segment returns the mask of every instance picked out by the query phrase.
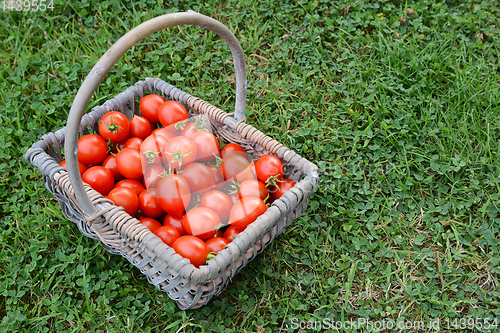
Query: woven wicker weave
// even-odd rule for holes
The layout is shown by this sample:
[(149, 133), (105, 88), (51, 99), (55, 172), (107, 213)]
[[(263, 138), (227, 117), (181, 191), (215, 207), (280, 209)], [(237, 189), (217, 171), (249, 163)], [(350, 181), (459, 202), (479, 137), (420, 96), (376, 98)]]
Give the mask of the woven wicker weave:
[(25, 159), (42, 173), (45, 186), (56, 197), (65, 216), (76, 224), (81, 232), (86, 236), (101, 241), (105, 249), (111, 253), (122, 255), (147, 276), (149, 282), (167, 293), (171, 299), (175, 300), (182, 310), (198, 308), (206, 304), (215, 295), (220, 294), (235, 275), (251, 260), (261, 252), (297, 218), (307, 207), (308, 199), (317, 187), (318, 181), (317, 167), (313, 164), (243, 121), (228, 121), (230, 115), (203, 100), (192, 96), (157, 78), (147, 78), (83, 116), (80, 123), (80, 133), (85, 134), (89, 132), (88, 125), (96, 132), (99, 119), (110, 110), (118, 110), (130, 118), (135, 114), (139, 114), (138, 100), (148, 93), (157, 93), (168, 99), (176, 100), (185, 105), (191, 113), (208, 115), (214, 134), (225, 143), (235, 142), (241, 145), (256, 159), (264, 154), (273, 154), (282, 160), (285, 167), (285, 177), (298, 181), (295, 186), (272, 204), (267, 211), (241, 233), (213, 259), (209, 260), (207, 264), (196, 268), (186, 259), (177, 254), (137, 220), (126, 213), (122, 207), (118, 207), (84, 183), (84, 190), (94, 209), (93, 215), (81, 207), (68, 173), (78, 174), (77, 169), (70, 169), (69, 173), (57, 164), (62, 160), (61, 148), (67, 139), (66, 127), (54, 133), (46, 134), (26, 152)]

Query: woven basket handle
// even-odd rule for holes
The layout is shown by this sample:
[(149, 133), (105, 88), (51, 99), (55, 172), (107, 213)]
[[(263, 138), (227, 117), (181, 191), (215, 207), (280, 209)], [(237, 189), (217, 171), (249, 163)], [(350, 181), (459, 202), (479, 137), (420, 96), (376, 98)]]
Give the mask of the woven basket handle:
[(191, 11), (178, 13), (173, 13), (160, 16), (145, 22), (131, 30), (116, 42), (99, 60), (87, 76), (77, 93), (70, 110), (66, 127), (65, 152), (69, 176), (72, 185), (77, 199), (84, 211), (89, 216), (93, 215), (98, 212), (91, 202), (84, 188), (77, 164), (77, 143), (80, 122), (91, 97), (99, 85), (115, 63), (134, 45), (151, 34), (169, 27), (180, 25), (195, 25), (212, 31), (219, 35), (228, 45), (233, 55), (236, 78), (236, 92), (235, 121), (243, 118), (245, 114), (247, 81), (244, 54), (241, 46), (232, 32), (220, 22), (201, 14)]

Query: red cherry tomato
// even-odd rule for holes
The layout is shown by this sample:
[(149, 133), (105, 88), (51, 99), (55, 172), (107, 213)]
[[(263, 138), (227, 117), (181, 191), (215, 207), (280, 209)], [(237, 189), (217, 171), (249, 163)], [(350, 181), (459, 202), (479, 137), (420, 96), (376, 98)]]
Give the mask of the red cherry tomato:
[(165, 156), (168, 162), (173, 168), (178, 169), (186, 166), (190, 163), (196, 160), (197, 153), (197, 149), (196, 145), (193, 140), (187, 138), (182, 136), (178, 136), (168, 141), (164, 147)]
[(132, 189), (136, 194), (138, 197), (145, 189), (145, 188), (142, 183), (136, 180), (132, 179), (124, 179), (115, 184), (114, 188), (121, 187), (126, 187)]
[(255, 179), (252, 168), (252, 164), (248, 160), (242, 156), (237, 154), (230, 154), (226, 155), (222, 162), (221, 169), (226, 180), (235, 180), (240, 183), (248, 179)]
[(233, 204), (231, 200), (227, 195), (220, 191), (216, 190), (212, 190), (205, 193), (201, 196), (200, 203), (200, 207), (205, 207), (210, 209), (216, 213), (219, 217), (221, 222), (225, 222), (228, 221), (230, 211)]
[(190, 235), (199, 237), (200, 239), (205, 240), (214, 237), (217, 231), (216, 227), (220, 225), (220, 221), (219, 217), (215, 212), (208, 208), (204, 207), (197, 207), (190, 210), (182, 219), (182, 223), (185, 230)]
[(177, 229), (171, 226), (161, 226), (154, 232), (156, 236), (158, 236), (163, 242), (169, 246), (173, 246), (172, 245), (181, 235)]
[(194, 139), (192, 138), (199, 132), (195, 126), (195, 122), (191, 122), (186, 125), (180, 134), (182, 136), (184, 136), (190, 139)]
[(217, 253), (223, 249), (227, 245), (231, 242), (227, 239), (222, 237), (214, 237), (205, 241), (205, 243), (206, 243), (210, 253), (213, 252)]
[(148, 164), (160, 164), (165, 156), (162, 153), (164, 147), (169, 140), (161, 135), (151, 134), (153, 135), (148, 136), (141, 145), (140, 151), (143, 157), (144, 155), (144, 160)]
[(114, 178), (112, 173), (107, 169), (101, 166), (94, 166), (85, 171), (85, 172), (82, 176), (82, 180), (86, 183), (90, 185), (91, 187), (102, 195), (107, 195), (112, 190), (114, 183)]
[(132, 148), (123, 148), (116, 156), (118, 172), (127, 178), (132, 179), (140, 178), (143, 174), (141, 155), (140, 151)]
[[(84, 172), (88, 169), (87, 165), (79, 161), (78, 162), (80, 175), (82, 176)], [(59, 163), (60, 166), (67, 170), (66, 161), (64, 160)]]
[(130, 128), (129, 132), (131, 137), (138, 137), (142, 139), (143, 140), (150, 135), (152, 131), (152, 127), (151, 124), (146, 118), (138, 116), (134, 116), (130, 122)]
[(108, 198), (113, 201), (115, 205), (123, 207), (127, 213), (131, 216), (135, 214), (138, 208), (139, 203), (138, 198), (136, 194), (132, 189), (125, 187), (119, 187), (111, 190), (108, 195)]
[(107, 157), (108, 147), (105, 140), (101, 136), (93, 134), (89, 134), (81, 137), (78, 141), (78, 160), (83, 163), (89, 165), (95, 165), (99, 164)]
[(175, 101), (167, 101), (160, 105), (158, 112), (158, 116), (159, 120), (164, 127), (167, 127), (178, 122), (189, 118), (187, 111), (183, 105)]
[(282, 195), (293, 187), (295, 186), (296, 182), (292, 180), (287, 178), (283, 178), (282, 182), (277, 182), (276, 186), (271, 186), (269, 190), (271, 197), (275, 200), (279, 199)]
[(156, 230), (162, 226), (157, 220), (149, 217), (144, 217), (139, 219), (140, 223), (147, 227), (150, 231), (154, 233)]
[(158, 217), (164, 214), (164, 212), (159, 205), (156, 197), (156, 193), (155, 189), (150, 189), (144, 191), (139, 195), (138, 202), (140, 210), (148, 217)]
[(245, 197), (236, 203), (232, 208), (230, 212), (229, 224), (237, 227), (241, 229), (245, 229), (248, 225), (256, 220), (258, 216), (259, 216), (266, 212), (267, 208), (265, 203), (260, 198), (252, 197)]
[(150, 94), (140, 99), (140, 112), (149, 122), (154, 123), (158, 123), (159, 121), (158, 114), (158, 110), (159, 106), (165, 102), (164, 98), (158, 95), (154, 94)]
[(182, 217), (179, 217), (171, 214), (167, 214), (164, 219), (163, 221), (163, 225), (169, 225), (175, 228), (179, 231), (181, 235), (186, 235), (187, 233), (184, 229), (182, 223)]
[(156, 186), (156, 193), (158, 202), (160, 206), (165, 212), (178, 216), (182, 216), (191, 199), (191, 193), (188, 182), (180, 175), (174, 174), (170, 174), (161, 179)]
[(220, 157), (223, 158), (228, 155), (233, 154), (238, 154), (248, 159), (248, 155), (242, 146), (239, 145), (234, 143), (229, 143), (231, 144), (228, 144), (222, 149), (220, 153)]
[(216, 235), (215, 233), (215, 237), (223, 237), (224, 231), (222, 229), (218, 229)]
[(131, 148), (135, 149), (140, 150), (141, 145), (143, 142), (144, 141), (140, 138), (138, 137), (128, 138), (124, 145), (125, 146), (120, 149), (127, 148)]
[(258, 197), (262, 200), (264, 200), (268, 197), (269, 193), (269, 192), (265, 184), (260, 181), (256, 180), (245, 180), (240, 184), (238, 194), (240, 198), (241, 199), (245, 197)]
[(116, 156), (112, 155), (110, 155), (103, 161), (102, 166), (104, 167), (112, 172), (114, 179), (115, 183), (123, 179), (125, 177), (124, 176), (120, 174), (117, 167)]
[(164, 137), (167, 141), (172, 139), (176, 136), (175, 133), (172, 132), (164, 128), (158, 128), (152, 131), (151, 135), (159, 135)]
[(116, 111), (112, 111), (107, 113), (100, 119), (98, 129), (101, 136), (105, 139), (115, 143), (119, 142), (123, 140), (127, 137), (129, 133), (130, 123), (127, 117), (123, 113)]
[(229, 226), (226, 230), (222, 236), (230, 241), (234, 240), (237, 235), (243, 231), (243, 230), (235, 226)]
[(152, 165), (148, 165), (143, 177), (144, 177), (144, 183), (147, 188), (151, 188), (156, 187), (157, 183), (161, 180), (164, 174), (164, 169), (162, 165), (158, 164), (154, 164)]
[(260, 157), (255, 163), (255, 167), (257, 176), (260, 181), (266, 184), (270, 182), (272, 183), (274, 182), (268, 178), (272, 177), (278, 180), (282, 180), (284, 173), (284, 168), (282, 163), (280, 159), (273, 155), (267, 154)]
[(209, 167), (203, 164), (194, 162), (195, 163), (191, 163), (185, 167), (182, 172), (182, 176), (185, 178), (189, 185), (192, 192), (195, 193), (203, 193), (211, 189), (215, 186), (215, 182), (213, 174)]
[(216, 156), (219, 157), (219, 143), (216, 137), (211, 133), (207, 131), (201, 131), (195, 135), (192, 140), (195, 142), (197, 150), (197, 160), (204, 162), (211, 161), (215, 160)]
[(204, 241), (197, 237), (189, 235), (185, 235), (178, 238), (171, 246), (175, 251), (179, 255), (189, 260), (195, 267), (199, 267), (201, 265), (205, 265), (209, 251), (207, 246)]

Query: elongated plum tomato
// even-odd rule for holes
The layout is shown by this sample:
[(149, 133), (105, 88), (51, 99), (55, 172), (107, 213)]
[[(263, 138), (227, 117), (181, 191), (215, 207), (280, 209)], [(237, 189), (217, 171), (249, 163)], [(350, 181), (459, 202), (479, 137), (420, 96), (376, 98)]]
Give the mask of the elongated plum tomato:
[(241, 229), (245, 229), (248, 225), (256, 220), (258, 216), (259, 216), (266, 212), (267, 208), (265, 203), (260, 198), (252, 197), (245, 197), (237, 202), (232, 208), (230, 212), (229, 223), (230, 225), (235, 226)]
[(219, 217), (221, 222), (227, 222), (228, 220), (230, 211), (233, 204), (228, 196), (224, 193), (220, 191), (216, 190), (212, 190), (205, 193), (201, 196), (200, 203), (200, 207), (205, 207), (210, 209), (216, 213)]
[(160, 122), (158, 116), (158, 110), (161, 104), (165, 102), (164, 98), (158, 95), (154, 94), (150, 94), (140, 99), (140, 109), (141, 113), (148, 121), (152, 123), (156, 123)]
[(178, 136), (168, 141), (164, 147), (164, 152), (168, 162), (173, 168), (178, 169), (186, 166), (190, 163), (195, 161), (197, 156), (197, 149), (196, 145), (193, 140), (182, 136)]
[(136, 194), (138, 197), (145, 189), (145, 187), (138, 181), (134, 179), (125, 179), (120, 181), (115, 184), (114, 188), (121, 187), (127, 187), (133, 190)]
[[(148, 164), (160, 164), (164, 156), (162, 153), (164, 147), (169, 140), (162, 136), (163, 135), (152, 134), (145, 139), (141, 145), (140, 150), (141, 153), (144, 158), (143, 160)], [(146, 165), (143, 165), (144, 170)]]
[(181, 235), (177, 229), (171, 226), (161, 226), (160, 228), (156, 229), (155, 234), (157, 236), (166, 244), (170, 247)]
[(125, 187), (119, 187), (111, 190), (108, 195), (108, 199), (112, 200), (115, 204), (115, 205), (123, 207), (128, 214), (131, 215), (135, 214), (138, 208), (139, 202), (138, 198), (136, 194), (132, 189)]
[(180, 237), (173, 243), (171, 247), (175, 250), (175, 252), (184, 258), (188, 259), (195, 267), (199, 268), (199, 266), (206, 264), (207, 257), (209, 253), (208, 247), (204, 241), (197, 237), (189, 235), (185, 235)]
[(114, 178), (112, 173), (107, 169), (101, 166), (94, 166), (85, 171), (85, 172), (82, 176), (82, 180), (86, 183), (90, 185), (95, 191), (99, 192), (103, 196), (107, 195), (112, 190), (114, 183)]
[(105, 140), (109, 140), (114, 143), (119, 142), (125, 139), (129, 134), (130, 123), (127, 117), (123, 113), (116, 111), (112, 111), (107, 113), (100, 119), (98, 127), (99, 133)]
[(167, 214), (164, 219), (163, 221), (163, 225), (169, 225), (175, 228), (179, 231), (181, 235), (185, 235), (187, 234), (183, 227), (182, 222), (182, 217), (179, 217), (171, 214)]
[[(88, 169), (87, 165), (79, 161), (78, 162), (80, 175), (82, 176), (84, 172)], [(66, 161), (64, 160), (59, 163), (60, 166), (67, 170)]]
[(140, 178), (143, 174), (141, 155), (140, 151), (132, 148), (123, 148), (116, 156), (118, 172), (127, 178), (132, 179)]
[(139, 208), (146, 216), (155, 218), (160, 216), (164, 214), (164, 212), (159, 205), (156, 197), (156, 193), (155, 189), (144, 190), (139, 196), (138, 201)]
[(190, 210), (182, 219), (182, 223), (185, 231), (192, 236), (196, 236), (203, 240), (206, 240), (213, 237), (217, 232), (216, 228), (220, 223), (219, 216), (215, 212), (208, 208), (204, 207), (197, 207)]
[(99, 164), (107, 157), (108, 147), (105, 140), (101, 136), (93, 134), (89, 134), (81, 137), (78, 141), (78, 160), (83, 163), (89, 165), (95, 165)]
[(202, 162), (213, 161), (217, 157), (219, 157), (220, 150), (219, 147), (219, 143), (216, 137), (211, 133), (207, 131), (200, 131), (191, 139), (195, 142), (197, 149), (197, 160)]
[(205, 165), (200, 163), (194, 162), (186, 166), (183, 170), (182, 175), (188, 183), (192, 192), (195, 193), (203, 193), (211, 189), (215, 186), (215, 180), (212, 172), (209, 167)]
[(227, 155), (234, 154), (238, 154), (248, 159), (248, 156), (246, 152), (243, 147), (239, 145), (234, 143), (230, 143), (223, 147), (223, 148), (220, 153), (220, 157), (223, 158)]
[(227, 239), (222, 237), (214, 237), (205, 241), (210, 252), (210, 253), (213, 252), (217, 253), (223, 249), (227, 245), (231, 242)]
[(276, 186), (271, 186), (269, 190), (271, 197), (275, 200), (279, 199), (282, 195), (293, 187), (295, 186), (296, 182), (292, 180), (287, 178), (283, 178), (282, 182), (277, 182)]
[(252, 168), (252, 164), (248, 160), (242, 156), (237, 154), (231, 154), (225, 156), (223, 160), (221, 165), (221, 169), (226, 180), (235, 180), (240, 183), (248, 179), (255, 179)]
[(267, 154), (260, 157), (255, 163), (255, 167), (257, 176), (260, 181), (266, 184), (270, 182), (272, 183), (276, 182), (270, 179), (271, 177), (279, 180), (283, 180), (284, 169), (283, 165), (280, 159), (273, 155)]
[(140, 150), (141, 145), (143, 142), (142, 138), (134, 137), (133, 138), (129, 138), (125, 143), (124, 147), (123, 147), (120, 149), (127, 148), (131, 148), (135, 149)]
[(158, 111), (158, 116), (159, 120), (164, 127), (167, 127), (178, 122), (189, 118), (187, 111), (183, 105), (175, 101), (169, 100), (171, 101), (166, 101), (159, 106)]
[(252, 180), (250, 179), (242, 182), (239, 187), (238, 195), (240, 199), (244, 198), (245, 197), (258, 197), (262, 200), (265, 200), (269, 194), (269, 192), (265, 184), (260, 181), (256, 180)]
[(102, 166), (106, 168), (112, 172), (114, 179), (115, 183), (123, 179), (125, 177), (124, 176), (120, 174), (117, 167), (116, 156), (112, 155), (110, 155), (103, 161)]
[(131, 137), (138, 137), (142, 139), (143, 140), (147, 138), (151, 133), (152, 132), (152, 128), (151, 124), (146, 118), (138, 116), (134, 116), (130, 122), (130, 128), (129, 133)]
[(234, 240), (237, 235), (243, 231), (243, 230), (237, 227), (233, 226), (229, 226), (226, 230), (222, 236), (230, 241)]
[(149, 217), (143, 217), (139, 219), (140, 223), (147, 227), (150, 231), (154, 233), (156, 230), (162, 226), (157, 220)]
[(181, 217), (183, 214), (191, 199), (191, 191), (187, 182), (181, 175), (174, 174), (170, 174), (161, 179), (156, 186), (156, 192), (157, 200), (160, 206), (165, 212)]

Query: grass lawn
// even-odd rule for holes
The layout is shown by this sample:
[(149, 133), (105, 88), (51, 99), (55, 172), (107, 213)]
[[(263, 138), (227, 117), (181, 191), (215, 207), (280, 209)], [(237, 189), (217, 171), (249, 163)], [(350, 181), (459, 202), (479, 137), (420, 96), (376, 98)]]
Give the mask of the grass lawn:
[[(122, 2), (106, 0), (73, 2), (56, 0), (49, 11), (8, 13), (0, 9), (0, 331), (39, 332), (155, 332), (276, 332), (321, 331), (338, 331), (327, 327), (351, 319), (354, 323), (373, 322), (358, 329), (344, 324), (344, 332), (391, 331), (379, 325), (406, 327), (418, 332), (421, 324), (435, 326), (420, 331), (480, 331), (500, 331), (500, 243), (500, 8), (497, 1), (302, 1), (208, 1), (190, 2), (149, 0)], [(202, 309), (183, 312), (125, 259), (107, 253), (98, 243), (82, 236), (74, 224), (63, 216), (56, 201), (43, 186), (42, 175), (22, 158), (26, 150), (44, 134), (63, 127), (78, 87), (101, 55), (129, 29), (157, 15), (192, 9), (222, 21), (236, 34), (245, 52), (249, 79), (247, 122), (319, 165), (321, 181), (306, 213), (236, 277), (226, 290)], [(111, 71), (90, 101), (89, 110), (146, 77), (156, 76), (231, 113), (235, 99), (234, 74), (229, 50), (219, 37), (198, 28), (183, 26), (156, 33), (135, 46)]]

